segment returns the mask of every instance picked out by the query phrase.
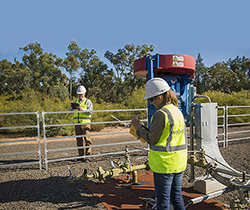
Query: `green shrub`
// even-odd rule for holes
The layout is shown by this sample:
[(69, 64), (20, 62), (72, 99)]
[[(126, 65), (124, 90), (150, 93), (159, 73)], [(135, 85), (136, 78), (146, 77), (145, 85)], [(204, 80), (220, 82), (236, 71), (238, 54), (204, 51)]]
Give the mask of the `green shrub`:
[[(52, 112), (69, 111), (70, 103), (76, 100), (78, 98), (74, 98), (71, 102), (68, 98), (49, 97), (44, 94), (31, 90), (15, 97), (3, 95), (0, 96), (0, 107), (1, 113), (8, 113), (39, 112)], [(92, 116), (92, 122), (104, 122), (115, 121), (115, 123), (93, 124), (91, 130), (94, 131), (98, 131), (107, 126), (122, 126), (117, 120), (112, 117), (112, 115), (122, 121), (129, 121), (136, 115), (140, 115), (141, 119), (147, 119), (146, 111), (116, 111), (110, 111), (106, 112), (94, 112)], [(127, 99), (127, 106), (120, 104), (109, 103), (101, 101), (99, 104), (94, 96), (87, 97), (92, 101), (94, 110), (110, 110), (133, 109), (143, 109), (147, 108), (147, 100), (143, 99), (145, 95), (144, 88), (139, 89), (134, 91), (133, 95)], [(226, 106), (250, 106), (250, 95), (249, 91), (243, 90), (237, 93), (235, 91), (232, 95), (216, 91), (209, 91), (202, 94), (209, 97), (213, 103), (218, 103), (219, 107)], [(36, 125), (37, 121), (35, 114), (30, 115), (6, 115), (0, 116), (0, 127), (6, 127)], [(51, 114), (47, 113), (45, 116), (45, 125), (69, 124), (73, 124), (73, 113), (61, 113)], [(69, 136), (74, 134), (74, 125), (70, 126), (66, 126), (46, 127), (46, 135), (51, 136), (56, 136), (60, 135), (65, 136)], [(245, 108), (229, 108), (228, 111), (229, 115), (250, 114), (250, 108), (243, 107)], [(23, 132), (29, 135), (36, 135), (36, 129), (12, 129), (7, 132)], [(229, 123), (240, 122), (249, 122), (249, 117), (229, 117)], [(193, 103), (208, 103), (208, 98), (197, 98)], [(43, 135), (42, 120), (41, 113), (40, 115), (40, 129), (41, 135)], [(220, 109), (218, 111), (218, 115), (222, 116), (224, 110)], [(221, 124), (223, 119), (218, 119)]]
[[(230, 106), (250, 106), (250, 95), (249, 91), (245, 90), (240, 91), (242, 92), (234, 92), (231, 94), (224, 93), (219, 91), (209, 91), (202, 94), (204, 96), (208, 96), (211, 100), (212, 103), (218, 103), (219, 107)], [(250, 112), (250, 108), (246, 107), (238, 108), (232, 108), (228, 107), (228, 115), (234, 115), (249, 114)], [(236, 117), (229, 117), (228, 119), (228, 123), (238, 123), (249, 122), (250, 117), (246, 116), (240, 116)], [(194, 101), (196, 103), (207, 103), (209, 99), (203, 98), (199, 98)], [(223, 114), (223, 109), (219, 109), (218, 112), (218, 116), (222, 116)], [(219, 119), (219, 123), (222, 123), (222, 119)]]

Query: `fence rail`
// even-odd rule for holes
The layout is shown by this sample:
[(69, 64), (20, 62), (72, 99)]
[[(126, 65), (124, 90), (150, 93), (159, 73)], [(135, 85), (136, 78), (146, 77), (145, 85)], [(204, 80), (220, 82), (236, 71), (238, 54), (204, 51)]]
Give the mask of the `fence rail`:
[[(8, 156), (23, 155), (34, 154), (38, 154), (38, 161), (24, 161), (17, 163), (1, 164), (1, 163), (5, 162), (0, 159), (0, 167), (15, 166), (33, 164), (39, 164), (41, 170), (43, 165), (47, 171), (48, 167), (48, 163), (69, 160), (78, 159), (83, 158), (78, 156), (71, 157), (48, 158), (48, 153), (60, 153), (67, 150), (76, 150), (80, 148), (84, 149), (90, 147), (94, 148), (97, 147), (105, 147), (140, 143), (140, 140), (133, 141), (135, 140), (114, 143), (110, 144), (103, 144), (79, 147), (55, 148), (49, 149), (47, 144), (54, 140), (61, 140), (60, 142), (66, 139), (80, 137), (84, 137), (88, 136), (92, 137), (97, 136), (101, 136), (120, 135), (130, 133), (128, 132), (100, 133), (92, 134), (88, 135), (74, 136), (48, 137), (46, 135), (46, 129), (50, 128), (61, 127), (73, 126), (76, 124), (46, 124), (45, 116), (52, 114), (57, 114), (74, 113), (74, 111), (54, 112), (46, 112), (42, 111), (41, 113), (37, 112), (13, 113), (0, 113), (0, 117), (2, 116), (15, 115), (35, 115), (37, 123), (36, 125), (28, 125), (8, 127), (0, 127), (0, 130), (15, 129), (26, 129), (33, 128), (37, 129), (37, 134), (36, 138), (30, 139), (9, 140), (0, 141), (0, 149), (3, 144), (7, 144), (33, 141), (37, 141), (38, 150), (32, 151), (23, 151), (12, 153), (0, 153), (0, 158), (4, 157)], [(250, 114), (248, 113), (236, 115), (229, 115), (229, 109), (239, 108), (238, 109), (250, 108), (250, 106), (224, 106), (222, 107), (218, 107), (218, 110), (222, 109), (222, 114), (218, 115), (218, 119), (222, 119), (222, 122), (218, 126), (218, 143), (222, 143), (222, 146), (228, 146), (228, 142), (233, 141), (246, 140), (250, 140), (250, 131), (248, 125), (250, 125), (250, 121), (242, 123), (228, 123), (230, 118), (241, 117), (249, 117), (250, 119)], [(148, 109), (120, 109), (118, 110), (94, 110), (92, 114), (99, 112), (124, 112), (137, 111), (146, 112), (146, 116), (148, 116)], [(127, 120), (119, 121), (111, 121), (95, 122), (87, 123), (92, 125), (97, 124), (131, 123), (131, 119)], [(95, 154), (88, 156), (91, 157), (104, 156), (117, 154), (121, 154), (125, 153), (124, 149), (123, 151), (108, 152), (100, 154)], [(42, 119), (43, 140), (43, 144), (44, 150), (41, 149), (40, 132), (39, 122), (40, 116)], [(231, 128), (239, 127), (243, 127), (247, 127), (243, 130), (237, 131), (231, 130)], [(132, 150), (129, 152), (135, 152), (139, 151), (138, 148), (131, 146)], [(147, 119), (143, 119), (142, 121), (147, 122)], [(44, 158), (41, 158), (43, 154)]]

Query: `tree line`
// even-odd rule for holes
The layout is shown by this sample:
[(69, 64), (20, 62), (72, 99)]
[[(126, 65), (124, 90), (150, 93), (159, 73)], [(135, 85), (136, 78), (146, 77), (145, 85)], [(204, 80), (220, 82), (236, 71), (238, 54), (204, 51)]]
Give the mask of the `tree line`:
[(203, 60), (199, 53), (196, 62), (196, 67), (195, 78), (193, 82), (194, 85), (197, 89), (197, 94), (201, 94), (207, 91), (219, 91), (224, 93), (233, 94), (233, 92), (238, 92), (242, 90), (250, 90), (250, 58), (236, 56), (236, 59), (229, 58), (228, 61), (217, 62), (210, 67), (205, 67)]
[[(22, 98), (22, 96), (32, 90), (45, 94), (47, 97), (63, 99), (76, 97), (76, 90), (79, 85), (83, 85), (86, 87), (88, 96), (96, 97), (96, 103), (109, 102), (126, 105), (126, 101), (132, 96), (135, 91), (145, 86), (146, 81), (145, 78), (136, 77), (133, 73), (133, 64), (135, 60), (154, 52), (155, 45), (140, 45), (128, 44), (114, 53), (106, 50), (104, 56), (111, 63), (114, 68), (110, 68), (97, 56), (97, 52), (93, 49), (82, 49), (75, 41), (71, 41), (67, 48), (64, 59), (55, 55), (44, 51), (40, 43), (31, 43), (21, 48), (24, 52), (21, 62), (14, 59), (13, 63), (5, 59), (0, 62), (0, 87), (1, 95), (11, 95), (13, 100)], [(232, 94), (239, 91), (250, 89), (250, 58), (236, 56), (235, 60), (230, 58), (226, 61), (218, 62), (210, 67), (206, 67), (199, 52), (196, 61), (196, 67), (195, 78), (192, 83), (197, 87), (197, 93), (201, 94), (207, 91), (219, 91)], [(65, 74), (68, 73), (69, 77)]]
[[(76, 96), (76, 90), (79, 85), (83, 85), (86, 87), (88, 96), (94, 96), (98, 102), (102, 102), (125, 103), (127, 98), (132, 95), (133, 91), (143, 86), (145, 82), (143, 78), (133, 76), (133, 62), (137, 59), (142, 57), (154, 51), (155, 46), (151, 45), (141, 45), (127, 44), (115, 54), (109, 51), (105, 52), (104, 57), (108, 59), (114, 67), (110, 69), (97, 55), (97, 52), (93, 49), (81, 49), (75, 41), (71, 41), (67, 48), (67, 52), (65, 54), (65, 58), (61, 58), (51, 53), (44, 52), (40, 43), (33, 43), (21, 48), (24, 52), (21, 63), (14, 58), (14, 64), (5, 59), (0, 62), (0, 90), (2, 94), (13, 95), (13, 98), (20, 97), (23, 93), (27, 92), (31, 89), (45, 94), (50, 97), (58, 97), (62, 99)], [(69, 75), (69, 79), (66, 75), (66, 71)], [(76, 72), (79, 77), (76, 77)]]

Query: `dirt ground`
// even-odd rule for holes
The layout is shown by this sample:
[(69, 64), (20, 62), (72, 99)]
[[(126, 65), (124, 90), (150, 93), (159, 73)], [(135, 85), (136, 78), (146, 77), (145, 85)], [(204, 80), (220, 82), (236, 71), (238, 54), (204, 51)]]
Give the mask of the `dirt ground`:
[[(107, 209), (84, 187), (84, 183), (92, 182), (96, 180), (88, 180), (71, 183), (66, 182), (69, 176), (69, 166), (74, 177), (78, 177), (82, 175), (83, 171), (87, 170), (88, 175), (93, 173), (101, 166), (104, 170), (108, 170), (112, 167), (109, 159), (121, 160), (125, 161), (124, 153), (113, 155), (92, 157), (90, 162), (85, 162), (73, 160), (69, 160), (57, 162), (52, 162), (48, 164), (48, 170), (44, 169), (40, 170), (38, 164), (6, 167), (0, 168), (0, 209), (99, 209)], [(235, 169), (241, 172), (245, 171), (250, 175), (250, 140), (243, 140), (230, 142), (228, 147), (220, 147), (221, 154), (228, 164)], [(14, 153), (26, 150), (32, 151), (37, 150), (37, 142), (20, 142), (18, 143), (2, 143), (0, 146), (0, 154)], [(129, 134), (123, 134), (121, 135), (112, 135), (96, 136), (92, 138), (94, 145), (107, 144), (132, 141), (137, 139)], [(38, 158), (38, 154), (28, 154), (20, 156), (20, 155), (0, 157), (0, 164), (17, 163), (25, 160), (36, 161)], [(47, 142), (47, 149), (51, 150), (57, 148), (65, 148), (76, 147), (76, 142), (73, 137), (72, 139), (54, 140)], [(121, 151), (125, 151), (126, 145), (94, 147), (92, 151), (93, 155), (101, 154), (109, 152)], [(137, 165), (143, 164), (146, 160), (147, 156), (147, 151), (142, 150), (134, 153), (130, 153), (130, 160), (132, 164)], [(48, 153), (48, 159), (71, 157), (77, 156), (77, 150), (63, 150), (60, 152), (54, 152)], [(192, 187), (195, 182), (190, 182), (191, 170), (190, 164), (188, 165), (183, 178), (183, 185), (187, 187)], [(215, 198), (224, 203), (229, 204), (230, 200), (238, 195), (236, 191), (225, 194)], [(4, 135), (0, 134), (0, 141), (10, 141), (19, 138), (24, 139), (24, 137), (18, 136)], [(103, 133), (128, 131), (128, 129), (118, 127), (116, 128), (107, 128), (102, 131)], [(205, 175), (205, 170), (195, 167), (195, 176), (197, 177)], [(145, 144), (141, 143), (131, 144), (126, 144), (138, 148), (145, 148)], [(43, 141), (41, 147), (43, 152)], [(246, 138), (250, 134), (245, 134)]]

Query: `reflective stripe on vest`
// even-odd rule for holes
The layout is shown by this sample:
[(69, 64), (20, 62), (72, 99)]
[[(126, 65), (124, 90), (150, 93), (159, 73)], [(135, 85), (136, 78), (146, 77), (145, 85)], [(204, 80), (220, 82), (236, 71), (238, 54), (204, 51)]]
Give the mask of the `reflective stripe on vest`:
[[(176, 133), (172, 130), (174, 129), (174, 120), (172, 115), (170, 111), (164, 107), (160, 109), (167, 114), (170, 123), (170, 127), (169, 136), (168, 135), (166, 145), (165, 147), (161, 146), (154, 146), (156, 145), (150, 146), (150, 148), (151, 150), (163, 152), (171, 152), (183, 150), (187, 149), (187, 138), (185, 138), (185, 144), (182, 145), (172, 146), (171, 145), (173, 135), (173, 131), (176, 135), (177, 134), (179, 133)], [(181, 133), (186, 131), (176, 131), (179, 132)], [(184, 128), (185, 130), (185, 125)]]
[(77, 117), (79, 116), (72, 118), (74, 119), (89, 119), (90, 120), (92, 118), (88, 117)]

